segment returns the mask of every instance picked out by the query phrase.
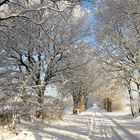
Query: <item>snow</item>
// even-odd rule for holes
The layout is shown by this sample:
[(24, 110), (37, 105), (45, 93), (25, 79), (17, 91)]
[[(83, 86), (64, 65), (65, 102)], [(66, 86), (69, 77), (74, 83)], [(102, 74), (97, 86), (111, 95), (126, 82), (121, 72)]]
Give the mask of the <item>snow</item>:
[(134, 118), (131, 117), (130, 111), (128, 107), (123, 111), (118, 112), (108, 113), (101, 109), (95, 105), (93, 105), (95, 106), (89, 109), (85, 112), (75, 115), (69, 114), (64, 116), (63, 120), (59, 121), (46, 122), (43, 124), (39, 121), (35, 121), (31, 123), (24, 125), (23, 128), (24, 128), (17, 136), (14, 134), (6, 132), (1, 132), (0, 135), (0, 140), (140, 140), (140, 117)]
[[(139, 130), (140, 126), (140, 118), (135, 119), (134, 117), (133, 119), (130, 113), (128, 108), (122, 112), (118, 112), (108, 113), (104, 111), (97, 107), (95, 109), (95, 118), (94, 133), (92, 138), (96, 140), (97, 138), (97, 140), (102, 138), (106, 140), (110, 139), (115, 140), (139, 140), (140, 138), (140, 134)], [(135, 120), (135, 124), (133, 121), (131, 120)], [(131, 130), (130, 128), (131, 126)]]

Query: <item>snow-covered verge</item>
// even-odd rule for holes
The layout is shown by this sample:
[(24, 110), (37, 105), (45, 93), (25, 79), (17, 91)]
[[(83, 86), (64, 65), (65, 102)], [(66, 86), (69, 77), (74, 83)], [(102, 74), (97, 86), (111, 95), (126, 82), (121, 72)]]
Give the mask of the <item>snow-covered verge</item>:
[(110, 113), (108, 113), (103, 110), (102, 110), (96, 106), (92, 107), (94, 108), (91, 108), (87, 111), (80, 114), (76, 115), (69, 114), (64, 116), (63, 120), (59, 121), (46, 122), (43, 124), (39, 121), (35, 121), (31, 123), (27, 123), (23, 125), (21, 130), (20, 130), (18, 135), (13, 134), (9, 132), (1, 132), (0, 135), (0, 140), (109, 140), (107, 139), (114, 140), (140, 140), (140, 117), (136, 118), (132, 118), (128, 109), (127, 107), (125, 111)]

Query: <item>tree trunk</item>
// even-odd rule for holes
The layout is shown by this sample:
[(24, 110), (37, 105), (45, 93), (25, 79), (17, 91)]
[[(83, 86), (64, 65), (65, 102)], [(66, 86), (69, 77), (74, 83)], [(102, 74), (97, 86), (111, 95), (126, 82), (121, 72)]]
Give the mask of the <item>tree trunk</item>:
[(137, 115), (136, 114), (134, 111), (132, 101), (133, 99), (131, 94), (131, 90), (129, 88), (128, 90), (130, 101), (130, 105), (131, 113), (133, 117)]
[(38, 108), (36, 111), (36, 117), (39, 118), (43, 118), (44, 114), (43, 110), (44, 102), (44, 97), (45, 87), (38, 87), (35, 89), (38, 96), (37, 98)]
[(112, 112), (112, 102), (113, 101), (109, 100), (109, 112)]
[(74, 104), (73, 109), (73, 114), (77, 114), (86, 110), (87, 108), (87, 95), (83, 95), (79, 97), (78, 95), (78, 97), (74, 96), (73, 97), (73, 106)]
[(112, 112), (112, 102), (110, 98), (106, 98), (105, 100), (104, 98), (104, 107), (107, 112)]
[(104, 101), (104, 109), (107, 110), (107, 103), (105, 98)]
[(139, 96), (138, 94), (138, 111), (140, 114), (140, 85), (137, 83), (136, 83)]

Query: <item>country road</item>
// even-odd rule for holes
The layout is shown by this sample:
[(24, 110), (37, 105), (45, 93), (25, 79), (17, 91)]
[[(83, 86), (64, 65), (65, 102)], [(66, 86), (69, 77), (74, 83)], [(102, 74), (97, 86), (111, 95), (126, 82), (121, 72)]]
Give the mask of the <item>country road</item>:
[(126, 114), (118, 113), (108, 113), (101, 109), (95, 105), (94, 106), (94, 107), (87, 110), (87, 111), (80, 114), (74, 115), (66, 115), (63, 120), (59, 121), (53, 121), (50, 123), (45, 123), (44, 125), (39, 122), (34, 122), (27, 126), (24, 126), (24, 130), (18, 135), (17, 136), (11, 135), (1, 135), (1, 139), (0, 140), (140, 140), (140, 134), (139, 130), (140, 126), (140, 122), (139, 119), (132, 119), (130, 115)]
[(92, 125), (92, 132), (91, 134), (93, 135), (90, 135), (90, 139), (97, 140), (139, 140), (139, 138), (133, 134), (126, 128), (120, 124), (111, 117), (108, 115), (105, 114), (107, 113), (99, 108), (100, 107), (95, 106), (93, 109), (94, 113)]

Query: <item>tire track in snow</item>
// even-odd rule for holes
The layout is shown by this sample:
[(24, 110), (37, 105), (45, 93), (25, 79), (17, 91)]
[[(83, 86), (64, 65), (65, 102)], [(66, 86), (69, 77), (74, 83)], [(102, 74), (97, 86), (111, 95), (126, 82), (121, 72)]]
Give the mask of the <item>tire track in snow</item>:
[(90, 134), (91, 134), (92, 131), (92, 135), (90, 135), (90, 137), (91, 140), (110, 140), (108, 139), (113, 140), (122, 140), (114, 129), (110, 122), (111, 120), (109, 119), (105, 116), (104, 115), (101, 111), (100, 108), (95, 105), (94, 104), (93, 111), (94, 109), (93, 114), (91, 121), (91, 126), (90, 124), (91, 129), (90, 130)]
[(112, 125), (109, 123), (108, 119), (104, 116), (99, 108), (97, 108), (101, 123), (101, 127), (100, 128), (103, 132), (102, 131), (103, 140), (108, 140), (109, 139), (114, 140), (118, 140), (120, 139), (116, 139), (115, 136)]
[[(115, 140), (139, 140), (139, 138), (134, 135), (130, 133), (130, 131), (126, 129), (126, 128), (121, 125), (111, 117), (107, 115), (102, 112), (101, 113), (101, 109), (100, 112), (104, 117), (105, 118), (107, 119), (105, 120), (110, 120), (111, 123), (109, 123), (112, 129), (112, 130), (116, 136), (118, 138)], [(112, 125), (113, 123), (113, 127)]]
[(93, 131), (96, 125), (96, 119), (95, 121), (96, 117), (96, 109), (95, 111), (94, 107), (97, 105), (93, 104), (93, 109), (91, 110), (93, 110), (92, 115), (90, 119), (89, 130), (88, 136), (88, 140), (92, 140), (93, 135)]
[[(109, 140), (107, 139), (114, 140), (138, 140), (140, 139), (135, 136), (136, 135), (131, 134), (129, 130), (128, 130), (116, 121), (111, 117), (103, 113), (101, 109), (98, 106), (96, 109), (95, 107), (97, 113), (96, 117), (100, 119), (100, 134), (102, 138), (102, 140)], [(96, 140), (96, 139), (97, 138), (93, 139)]]

